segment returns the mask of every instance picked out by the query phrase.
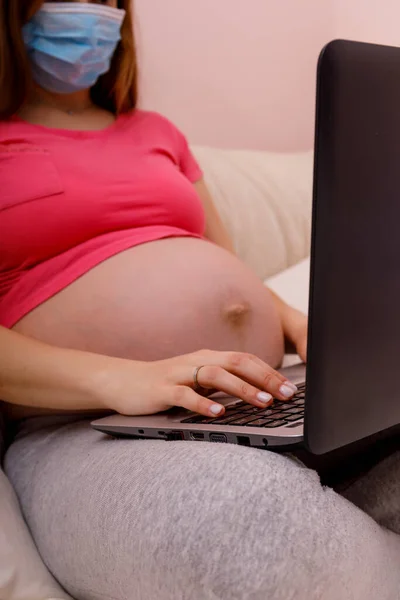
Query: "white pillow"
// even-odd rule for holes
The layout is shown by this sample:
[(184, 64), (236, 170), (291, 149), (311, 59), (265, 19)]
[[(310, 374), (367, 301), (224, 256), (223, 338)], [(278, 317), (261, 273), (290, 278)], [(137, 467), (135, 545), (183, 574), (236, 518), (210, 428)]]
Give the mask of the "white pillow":
[[(298, 264), (271, 278), (265, 281), (266, 285), (290, 305), (306, 314), (308, 313), (309, 282), (310, 260), (307, 258)], [(282, 366), (287, 367), (301, 362), (297, 355), (286, 355)]]
[(309, 255), (311, 214), (313, 152), (290, 154), (255, 151), (225, 150), (203, 147), (194, 147), (193, 152), (204, 172), (205, 179), (219, 212), (233, 239), (238, 256), (254, 269), (258, 276), (263, 280), (297, 263)]
[(286, 302), (290, 305), (306, 314), (308, 313), (309, 286), (310, 268), (310, 259), (308, 258), (273, 277), (268, 279), (265, 283), (270, 288)]

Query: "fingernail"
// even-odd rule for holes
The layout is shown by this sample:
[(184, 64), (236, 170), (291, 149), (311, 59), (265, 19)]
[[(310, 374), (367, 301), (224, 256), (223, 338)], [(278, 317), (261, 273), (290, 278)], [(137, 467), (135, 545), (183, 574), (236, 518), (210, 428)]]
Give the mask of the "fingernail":
[(217, 415), (221, 413), (223, 409), (223, 406), (217, 404), (213, 404), (210, 408), (210, 412), (215, 415)]
[(261, 402), (265, 404), (269, 403), (272, 399), (273, 398), (271, 394), (264, 392), (259, 392), (257, 395), (257, 399)]
[(292, 387), (291, 387), (286, 384), (283, 384), (279, 389), (280, 394), (284, 396), (286, 398), (290, 398), (294, 395), (294, 391)]
[(286, 381), (285, 384), (286, 385), (293, 388), (294, 392), (296, 393), (298, 390), (297, 386), (293, 383), (289, 381)]

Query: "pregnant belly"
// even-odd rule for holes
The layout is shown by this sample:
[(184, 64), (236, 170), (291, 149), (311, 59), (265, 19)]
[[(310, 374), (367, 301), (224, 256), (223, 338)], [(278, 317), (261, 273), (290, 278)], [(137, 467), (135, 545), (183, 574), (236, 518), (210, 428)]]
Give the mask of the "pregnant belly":
[(273, 366), (277, 366), (283, 356), (283, 338), (277, 315), (270, 295), (258, 278), (234, 256), (209, 242), (188, 238), (172, 238), (144, 244), (130, 249), (103, 262), (23, 318), (14, 328), (20, 332), (55, 345), (92, 351), (109, 355), (142, 360), (154, 360), (205, 348), (220, 350), (235, 350), (255, 353)]

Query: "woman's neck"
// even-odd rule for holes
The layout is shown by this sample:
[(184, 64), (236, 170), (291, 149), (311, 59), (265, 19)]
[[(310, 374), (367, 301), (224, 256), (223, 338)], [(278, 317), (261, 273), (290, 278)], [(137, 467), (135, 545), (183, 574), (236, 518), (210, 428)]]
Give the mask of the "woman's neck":
[(68, 94), (60, 94), (49, 92), (40, 87), (36, 86), (27, 104), (31, 106), (42, 106), (58, 110), (62, 112), (78, 114), (84, 112), (88, 109), (93, 107), (89, 89), (83, 90)]
[(30, 98), (18, 112), (18, 116), (23, 120), (35, 125), (41, 125), (49, 128), (86, 131), (87, 130), (100, 130), (105, 128), (112, 124), (115, 120), (115, 115), (104, 109), (94, 104), (90, 95), (90, 90), (81, 91), (71, 94), (54, 94), (46, 91), (41, 88), (35, 88)]

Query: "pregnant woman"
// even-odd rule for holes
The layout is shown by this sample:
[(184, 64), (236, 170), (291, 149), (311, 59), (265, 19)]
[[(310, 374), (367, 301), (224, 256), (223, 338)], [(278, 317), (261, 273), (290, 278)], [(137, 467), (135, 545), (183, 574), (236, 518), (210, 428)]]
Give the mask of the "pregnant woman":
[[(0, 393), (16, 432), (5, 459), (6, 470), (17, 492), (28, 524), (43, 559), (60, 583), (79, 600), (154, 600), (336, 598), (341, 584), (346, 591), (363, 567), (357, 560), (355, 528), (370, 530), (373, 522), (332, 492), (323, 492), (316, 475), (286, 457), (232, 446), (146, 441), (112, 441), (89, 428), (89, 417), (105, 409), (128, 414), (149, 414), (178, 404), (207, 415), (222, 412), (221, 405), (193, 391), (193, 373), (198, 366), (200, 386), (232, 393), (257, 406), (266, 406), (273, 396), (283, 401), (293, 395), (296, 387), (274, 371), (282, 359), (285, 339), (306, 359), (306, 318), (269, 292), (249, 269), (238, 260), (183, 135), (164, 117), (136, 109), (136, 65), (130, 1), (80, 2), (44, 2), (40, 0), (0, 1), (0, 325)], [(363, 600), (372, 588), (368, 577), (361, 590)], [(370, 553), (382, 552), (380, 543), (373, 542)], [(374, 581), (389, 577), (384, 569)], [(341, 554), (336, 551), (340, 541), (346, 542)]]

